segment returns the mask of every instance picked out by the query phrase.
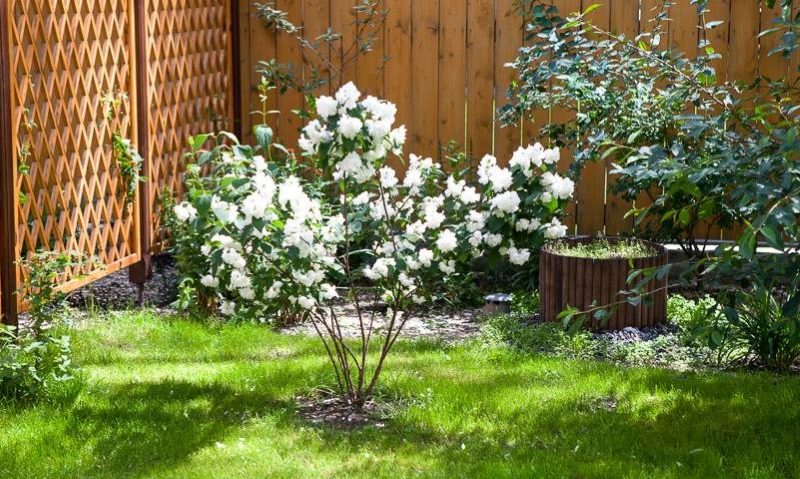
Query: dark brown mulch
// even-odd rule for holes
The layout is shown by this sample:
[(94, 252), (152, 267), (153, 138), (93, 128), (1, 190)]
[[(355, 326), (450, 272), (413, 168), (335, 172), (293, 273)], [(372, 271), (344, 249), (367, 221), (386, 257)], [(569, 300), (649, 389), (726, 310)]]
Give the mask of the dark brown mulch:
[(327, 391), (317, 391), (316, 393), (306, 396), (297, 396), (295, 400), (298, 407), (298, 413), (305, 420), (319, 426), (328, 426), (340, 429), (350, 429), (369, 426), (379, 428), (384, 428), (389, 412), (393, 409), (391, 405), (370, 399), (360, 408), (353, 404), (347, 397)]

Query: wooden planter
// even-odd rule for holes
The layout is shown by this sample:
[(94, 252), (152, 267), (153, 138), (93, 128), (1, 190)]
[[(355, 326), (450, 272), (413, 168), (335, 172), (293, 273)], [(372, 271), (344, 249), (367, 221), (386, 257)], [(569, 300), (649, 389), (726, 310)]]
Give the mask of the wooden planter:
[[(613, 304), (626, 299), (619, 291), (632, 289), (625, 282), (631, 271), (645, 268), (663, 266), (667, 264), (667, 252), (663, 246), (645, 241), (640, 241), (657, 251), (657, 256), (634, 259), (593, 259), (564, 256), (554, 253), (549, 246), (542, 247), (540, 258), (540, 311), (545, 321), (557, 321), (558, 314), (570, 306), (583, 311), (591, 308), (593, 303), (597, 306)], [(588, 319), (586, 325), (592, 329), (602, 329), (617, 330), (630, 326), (638, 328), (655, 325), (666, 320), (667, 278), (660, 280), (652, 280), (645, 290), (652, 293), (648, 302), (642, 301), (636, 307), (626, 302), (615, 308), (609, 309), (609, 317), (601, 324), (593, 318)], [(595, 239), (590, 237), (577, 237), (561, 240), (571, 244), (588, 243)], [(609, 242), (619, 241), (619, 238), (608, 238)]]

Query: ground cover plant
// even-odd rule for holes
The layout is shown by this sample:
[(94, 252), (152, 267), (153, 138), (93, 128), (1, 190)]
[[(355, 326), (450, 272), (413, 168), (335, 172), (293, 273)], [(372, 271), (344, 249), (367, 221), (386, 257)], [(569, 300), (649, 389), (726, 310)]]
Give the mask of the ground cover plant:
[(618, 241), (610, 241), (606, 238), (598, 237), (587, 243), (569, 243), (561, 241), (557, 241), (547, 246), (549, 250), (557, 254), (565, 256), (594, 259), (605, 259), (622, 258), (629, 259), (653, 256), (657, 254), (653, 248), (646, 244), (639, 241), (628, 239), (622, 239)]
[(448, 347), (428, 342), (400, 342), (379, 392), (394, 408), (380, 426), (345, 429), (310, 424), (298, 415), (294, 397), (333, 379), (326, 358), (314, 337), (280, 335), (256, 325), (173, 318), (146, 311), (95, 318), (72, 331), (76, 360), (85, 368), (87, 386), (74, 403), (23, 408), (13, 404), (0, 404), (0, 473), (4, 477), (156, 477), (160, 478), (217, 477), (520, 477), (792, 477), (800, 473), (797, 409), (784, 407), (800, 400), (800, 382), (797, 377), (733, 373), (691, 373), (645, 368), (621, 368), (609, 364), (517, 353), (500, 345), (488, 346), (480, 342)]

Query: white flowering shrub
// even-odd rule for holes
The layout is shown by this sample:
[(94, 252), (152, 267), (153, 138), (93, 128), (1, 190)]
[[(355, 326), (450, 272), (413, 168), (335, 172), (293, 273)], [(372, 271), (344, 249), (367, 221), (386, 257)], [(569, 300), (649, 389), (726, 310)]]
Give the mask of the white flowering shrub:
[[(568, 201), (573, 197), (575, 185), (571, 179), (559, 175), (556, 168), (560, 155), (558, 148), (547, 149), (538, 143), (516, 149), (506, 168), (499, 166), (496, 158), (490, 155), (484, 156), (477, 169), (478, 183), (483, 186), (482, 209), (470, 211), (466, 224), (469, 235), (469, 243), (475, 248), (485, 248), (489, 260), (504, 269), (518, 267), (531, 272), (536, 270), (538, 251), (545, 242), (566, 236), (567, 228), (560, 222)], [(519, 274), (521, 280), (530, 283), (535, 279), (536, 274)], [(523, 284), (529, 288), (533, 284)]]
[[(203, 135), (192, 140), (192, 158), (186, 173), (187, 198), (173, 208), (172, 226), (178, 258), (184, 273), (184, 304), (196, 297), (228, 316), (267, 321), (289, 317), (308, 318), (316, 329), (333, 364), (339, 386), (357, 406), (372, 394), (387, 355), (414, 310), (413, 305), (437, 300), (455, 278), (469, 277), (472, 260), (488, 251), (513, 264), (525, 265), (544, 240), (566, 234), (557, 219), (573, 189), (572, 182), (554, 173), (559, 152), (536, 145), (517, 151), (508, 168), (500, 168), (494, 158), (486, 156), (477, 172), (480, 185), (469, 185), (462, 174), (447, 174), (432, 159), (410, 155), (403, 179), (386, 163), (389, 156), (402, 154), (406, 128), (394, 126), (396, 106), (371, 96), (364, 98), (351, 82), (331, 97), (323, 96), (310, 103), (317, 116), (304, 127), (298, 146), (320, 175), (335, 186), (335, 193), (319, 197), (310, 183), (256, 153), (269, 154), (275, 146), (269, 144), (270, 135), (262, 135), (258, 151), (223, 133), (211, 151), (201, 147), (209, 138)], [(361, 334), (356, 346), (344, 339), (333, 303), (341, 292), (355, 305)], [(363, 308), (356, 290), (365, 284), (378, 292), (387, 306), (385, 314)], [(377, 358), (369, 354), (371, 342), (379, 342)]]

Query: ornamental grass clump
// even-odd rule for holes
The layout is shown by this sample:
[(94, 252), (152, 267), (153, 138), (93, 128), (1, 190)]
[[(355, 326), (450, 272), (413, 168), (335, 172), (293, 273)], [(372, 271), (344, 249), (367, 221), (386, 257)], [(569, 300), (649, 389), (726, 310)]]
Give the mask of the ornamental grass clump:
[[(244, 146), (229, 134), (221, 134), (210, 151), (202, 147), (213, 138), (205, 134), (192, 140), (192, 154), (187, 168), (185, 201), (174, 206), (171, 223), (178, 259), (184, 274), (183, 305), (191, 304), (194, 298), (226, 316), (261, 321), (295, 318), (311, 321), (327, 352), (340, 390), (352, 405), (361, 408), (373, 393), (387, 356), (418, 306), (436, 302), (456, 278), (470, 278), (472, 261), (487, 252), (516, 265), (526, 264), (534, 253), (528, 248), (566, 233), (558, 218), (575, 185), (554, 173), (559, 152), (536, 145), (517, 151), (509, 168), (500, 168), (493, 157), (485, 157), (478, 172), (479, 185), (467, 185), (468, 172), (447, 174), (434, 160), (410, 154), (404, 178), (386, 163), (390, 157), (401, 156), (407, 130), (395, 126), (396, 106), (372, 96), (362, 97), (355, 85), (349, 82), (333, 95), (308, 99), (315, 116), (303, 129), (299, 144), (306, 161), (328, 186), (321, 190), (279, 163), (285, 160), (294, 161), (287, 149), (269, 142), (271, 135), (262, 133), (259, 147)], [(334, 303), (343, 299), (356, 306), (357, 338), (346, 338)], [(378, 294), (386, 308), (367, 308), (359, 292), (365, 288)]]

